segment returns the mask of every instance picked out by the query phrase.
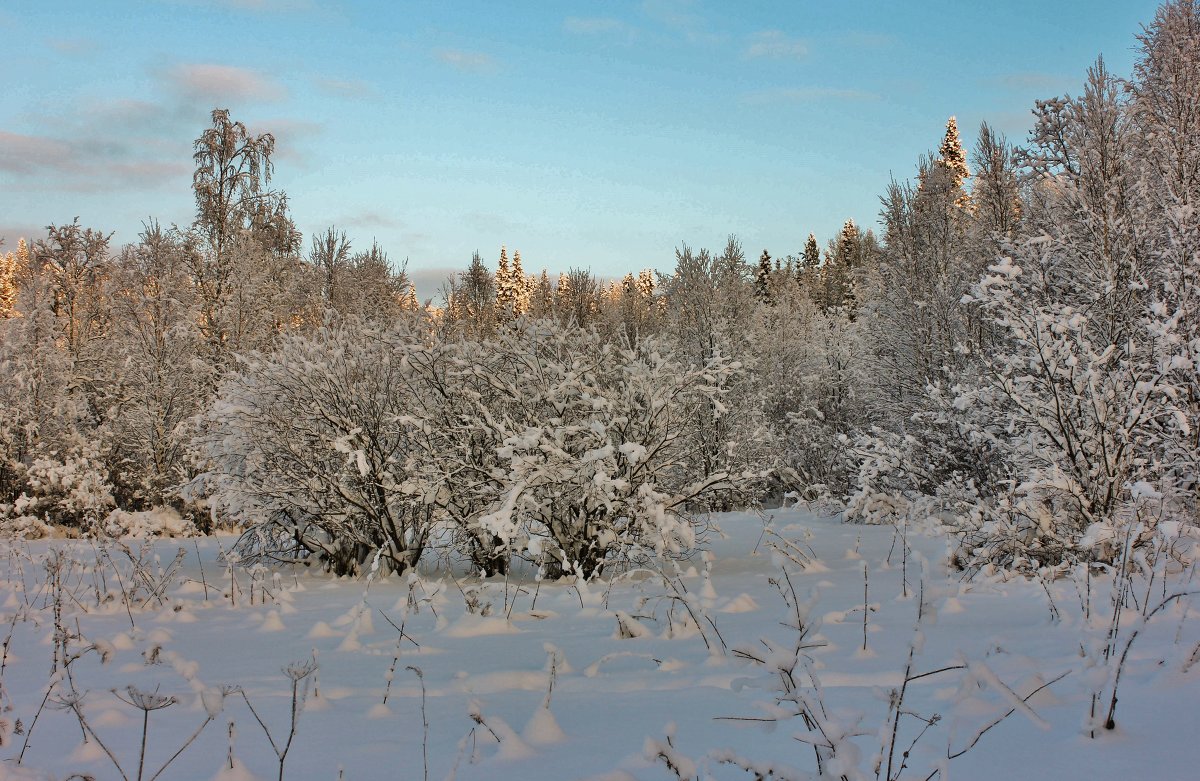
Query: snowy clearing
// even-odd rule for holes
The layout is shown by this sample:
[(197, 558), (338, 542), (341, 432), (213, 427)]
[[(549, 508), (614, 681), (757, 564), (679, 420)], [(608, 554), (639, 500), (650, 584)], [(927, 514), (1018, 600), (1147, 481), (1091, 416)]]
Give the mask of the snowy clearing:
[[(590, 584), (457, 580), (423, 566), (419, 577), (350, 580), (309, 572), (239, 571), (234, 605), (230, 572), (217, 559), (230, 538), (155, 541), (158, 564), (136, 568), (118, 547), (102, 554), (88, 542), (14, 544), (5, 560), (3, 694), (11, 710), (3, 714), (0, 778), (151, 778), (203, 724), (201, 734), (158, 776), (163, 779), (276, 778), (288, 739), (293, 677), (303, 700), (282, 769), (288, 779), (564, 779), (753, 778), (729, 759), (790, 779), (817, 773), (813, 736), (795, 715), (799, 701), (816, 711), (835, 751), (823, 749), (826, 771), (851, 778), (885, 777), (892, 731), (887, 698), (904, 680), (911, 647), (914, 653), (892, 760), (891, 778), (926, 778), (1001, 716), (1014, 712), (942, 772), (941, 778), (1192, 779), (1200, 751), (1194, 740), (1198, 629), (1186, 597), (1173, 600), (1144, 625), (1127, 609), (1120, 637), (1139, 632), (1122, 672), (1115, 730), (1086, 730), (1092, 694), (1103, 689), (1114, 665), (1095, 664), (1112, 616), (1109, 578), (963, 581), (945, 568), (945, 538), (909, 533), (910, 554), (894, 528), (846, 525), (802, 509), (769, 512), (770, 532), (756, 513), (718, 515), (723, 536), (678, 575), (645, 570)], [(1135, 602), (1143, 606), (1186, 585), (1185, 575), (1149, 583), (1135, 579)], [(138, 772), (144, 711), (149, 709), (144, 768)], [(129, 608), (119, 593), (146, 576)], [(51, 547), (69, 551), (50, 578)], [(922, 582), (926, 612), (913, 642)], [(905, 764), (902, 754), (937, 713)], [(793, 698), (781, 702), (786, 674), (791, 669)], [(794, 621), (807, 615), (802, 643)], [(967, 666), (920, 678), (921, 672)], [(864, 631), (864, 565), (868, 573)]]

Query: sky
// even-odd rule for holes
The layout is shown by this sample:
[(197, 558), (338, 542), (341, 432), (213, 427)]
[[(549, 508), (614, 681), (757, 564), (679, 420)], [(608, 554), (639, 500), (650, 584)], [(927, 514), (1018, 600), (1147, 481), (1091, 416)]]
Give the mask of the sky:
[(276, 136), (274, 187), (286, 192), (304, 240), (334, 224), (361, 250), (377, 240), (397, 265), (406, 263), (422, 297), (433, 296), (446, 276), (465, 267), (476, 249), (494, 267), (502, 245), (521, 252), (525, 271), (585, 267), (606, 278), (649, 267), (669, 272), (678, 246), (722, 248), (729, 233), (738, 235), (749, 256), (799, 254), (810, 231), (824, 244), (847, 219), (874, 228), (887, 182), (913, 177), (919, 157), (936, 149), (953, 114), (969, 147), (983, 120), (1019, 143), (1028, 132), (1034, 99), (1077, 93), (1098, 54), (1117, 75), (1131, 74), (1141, 25), (1151, 22), (1157, 3), (1146, 0), (935, 0), (931, 2), (620, 0), (605, 3), (339, 0), (9, 0), (0, 6), (0, 235), (10, 250), (20, 236), (43, 237), (45, 225), (72, 221), (113, 233), (114, 246), (134, 241), (146, 220), (187, 225), (194, 219), (191, 148), (218, 106), (256, 131)]

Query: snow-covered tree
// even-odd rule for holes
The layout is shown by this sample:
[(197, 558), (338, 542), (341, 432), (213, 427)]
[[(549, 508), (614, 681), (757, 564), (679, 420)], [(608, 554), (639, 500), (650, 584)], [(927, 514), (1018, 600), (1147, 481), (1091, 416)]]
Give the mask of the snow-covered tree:
[(531, 322), (500, 332), (495, 341), (485, 345), (493, 384), (504, 389), (482, 419), (506, 433), (498, 453), (502, 457), (505, 477), (498, 505), (479, 522), (497, 537), (540, 562), (549, 574), (596, 575), (615, 559), (678, 553), (695, 545), (695, 532), (687, 511), (715, 491), (737, 489), (745, 479), (742, 475), (708, 470), (698, 457), (703, 448), (701, 422), (713, 407), (723, 408), (738, 365), (721, 355), (699, 367), (681, 363), (666, 343), (652, 338), (623, 349), (602, 341), (596, 332)]
[(772, 277), (771, 256), (765, 248), (759, 259), (755, 274), (754, 285), (755, 296), (760, 304), (771, 304), (772, 284)]
[(956, 205), (963, 206), (969, 202), (964, 189), (966, 180), (971, 176), (955, 117), (951, 116), (947, 121), (945, 134), (938, 151), (937, 162), (948, 170), (953, 187), (963, 190), (962, 194), (956, 199)]
[(115, 371), (111, 419), (113, 459), (119, 485), (126, 495), (120, 497), (124, 509), (138, 509), (171, 501), (175, 488), (187, 478), (186, 452), (191, 433), (186, 423), (204, 403), (203, 389), (208, 385), (205, 366), (198, 359), (201, 345), (194, 324), (198, 308), (188, 274), (187, 253), (195, 251), (185, 234), (149, 222), (136, 244), (126, 247), (113, 268), (111, 290), (114, 324), (112, 333)]
[(403, 571), (417, 564), (439, 518), (439, 505), (409, 480), (414, 436), (413, 414), (427, 398), (420, 390), (414, 356), (426, 350), (423, 340), (403, 324), (387, 330), (354, 323), (329, 322), (308, 336), (285, 336), (272, 352), (245, 355), (239, 368), (222, 383), (217, 398), (203, 418), (198, 442), (203, 472), (192, 484), (190, 492), (204, 498), (223, 519), (253, 527), (247, 546), (275, 555), (306, 559), (310, 554), (338, 573), (355, 572), (377, 554), (386, 568)]

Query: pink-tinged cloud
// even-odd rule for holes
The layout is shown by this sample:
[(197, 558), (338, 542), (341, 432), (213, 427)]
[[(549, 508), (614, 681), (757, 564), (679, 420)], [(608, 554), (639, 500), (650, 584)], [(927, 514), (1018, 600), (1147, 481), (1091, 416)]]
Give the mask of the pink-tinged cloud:
[(75, 153), (70, 144), (44, 136), (30, 136), (0, 131), (0, 171), (16, 174), (27, 175), (46, 169), (67, 170), (74, 166)]
[(177, 65), (166, 74), (166, 80), (171, 87), (186, 97), (215, 104), (232, 101), (246, 101), (269, 102), (283, 100), (286, 96), (286, 90), (275, 81), (254, 70), (231, 66), (193, 63)]
[(778, 30), (768, 30), (756, 34), (751, 40), (745, 52), (745, 57), (755, 59), (759, 58), (780, 60), (787, 59), (804, 59), (809, 53), (808, 45), (802, 40), (790, 37)]
[(438, 50), (435, 54), (438, 60), (463, 72), (488, 72), (494, 70), (496, 66), (495, 60), (490, 56), (484, 53), (456, 50)]
[(51, 38), (47, 40), (47, 45), (62, 54), (70, 56), (84, 56), (95, 52), (99, 47), (99, 43), (94, 39), (83, 37), (71, 37), (67, 38)]

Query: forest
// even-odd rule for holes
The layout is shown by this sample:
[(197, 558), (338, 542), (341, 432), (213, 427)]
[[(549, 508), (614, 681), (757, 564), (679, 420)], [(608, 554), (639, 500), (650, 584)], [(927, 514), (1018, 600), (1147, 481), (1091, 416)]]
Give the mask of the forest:
[(0, 634), (0, 778), (376, 778), (384, 766), (404, 777), (825, 780), (949, 779), (952, 759), (970, 777), (1191, 777), (1197, 761), (1191, 729), (1200, 626), (1191, 616), (1200, 529), (1200, 2), (1167, 0), (1137, 36), (1134, 72), (1114, 75), (1098, 58), (1072, 94), (1036, 102), (1027, 138), (1012, 141), (985, 124), (964, 144), (954, 116), (930, 133), (933, 150), (880, 195), (877, 231), (848, 220), (838, 235), (789, 250), (678, 245), (670, 273), (639, 270), (612, 281), (584, 269), (526, 271), (518, 248), (499, 247), (496, 269), (478, 252), (423, 303), (403, 266), (334, 225), (304, 242), (275, 176), (276, 144), (218, 107), (193, 143), (195, 221), (185, 226), (147, 221), (137, 241), (118, 248), (103, 227), (61, 222), (0, 252)]
[(964, 570), (993, 566), (1023, 570), (1113, 558), (1113, 538), (1132, 516), (1152, 525), (1195, 522), (1200, 428), (1200, 339), (1195, 202), (1200, 193), (1200, 121), (1190, 105), (1200, 81), (1194, 5), (1169, 2), (1139, 38), (1140, 54), (1131, 77), (1112, 75), (1098, 59), (1077, 95), (1038, 101), (1029, 138), (1015, 144), (983, 124), (968, 154), (952, 116), (937, 149), (882, 194), (878, 235), (849, 221), (823, 248), (812, 234), (796, 254), (747, 253), (734, 236), (718, 251), (679, 245), (673, 272), (602, 281), (585, 269), (530, 274), (502, 247), (495, 273), (478, 254), (425, 305), (382, 247), (357, 248), (336, 226), (302, 244), (284, 193), (272, 189), (274, 141), (217, 109), (194, 145), (195, 221), (186, 227), (148, 222), (137, 243), (115, 249), (103, 230), (66, 222), (5, 254), (0, 272), (0, 521), (7, 535), (114, 534), (167, 522), (170, 530), (254, 529), (244, 544), (256, 555), (319, 562), (337, 572), (355, 572), (377, 551), (394, 571), (415, 565), (427, 548), (447, 546), (491, 575), (518, 557), (551, 571), (597, 575), (606, 564), (690, 549), (700, 512), (777, 504), (785, 496), (843, 506), (848, 520), (887, 524), (902, 516), (934, 517), (959, 541), (953, 559)]

